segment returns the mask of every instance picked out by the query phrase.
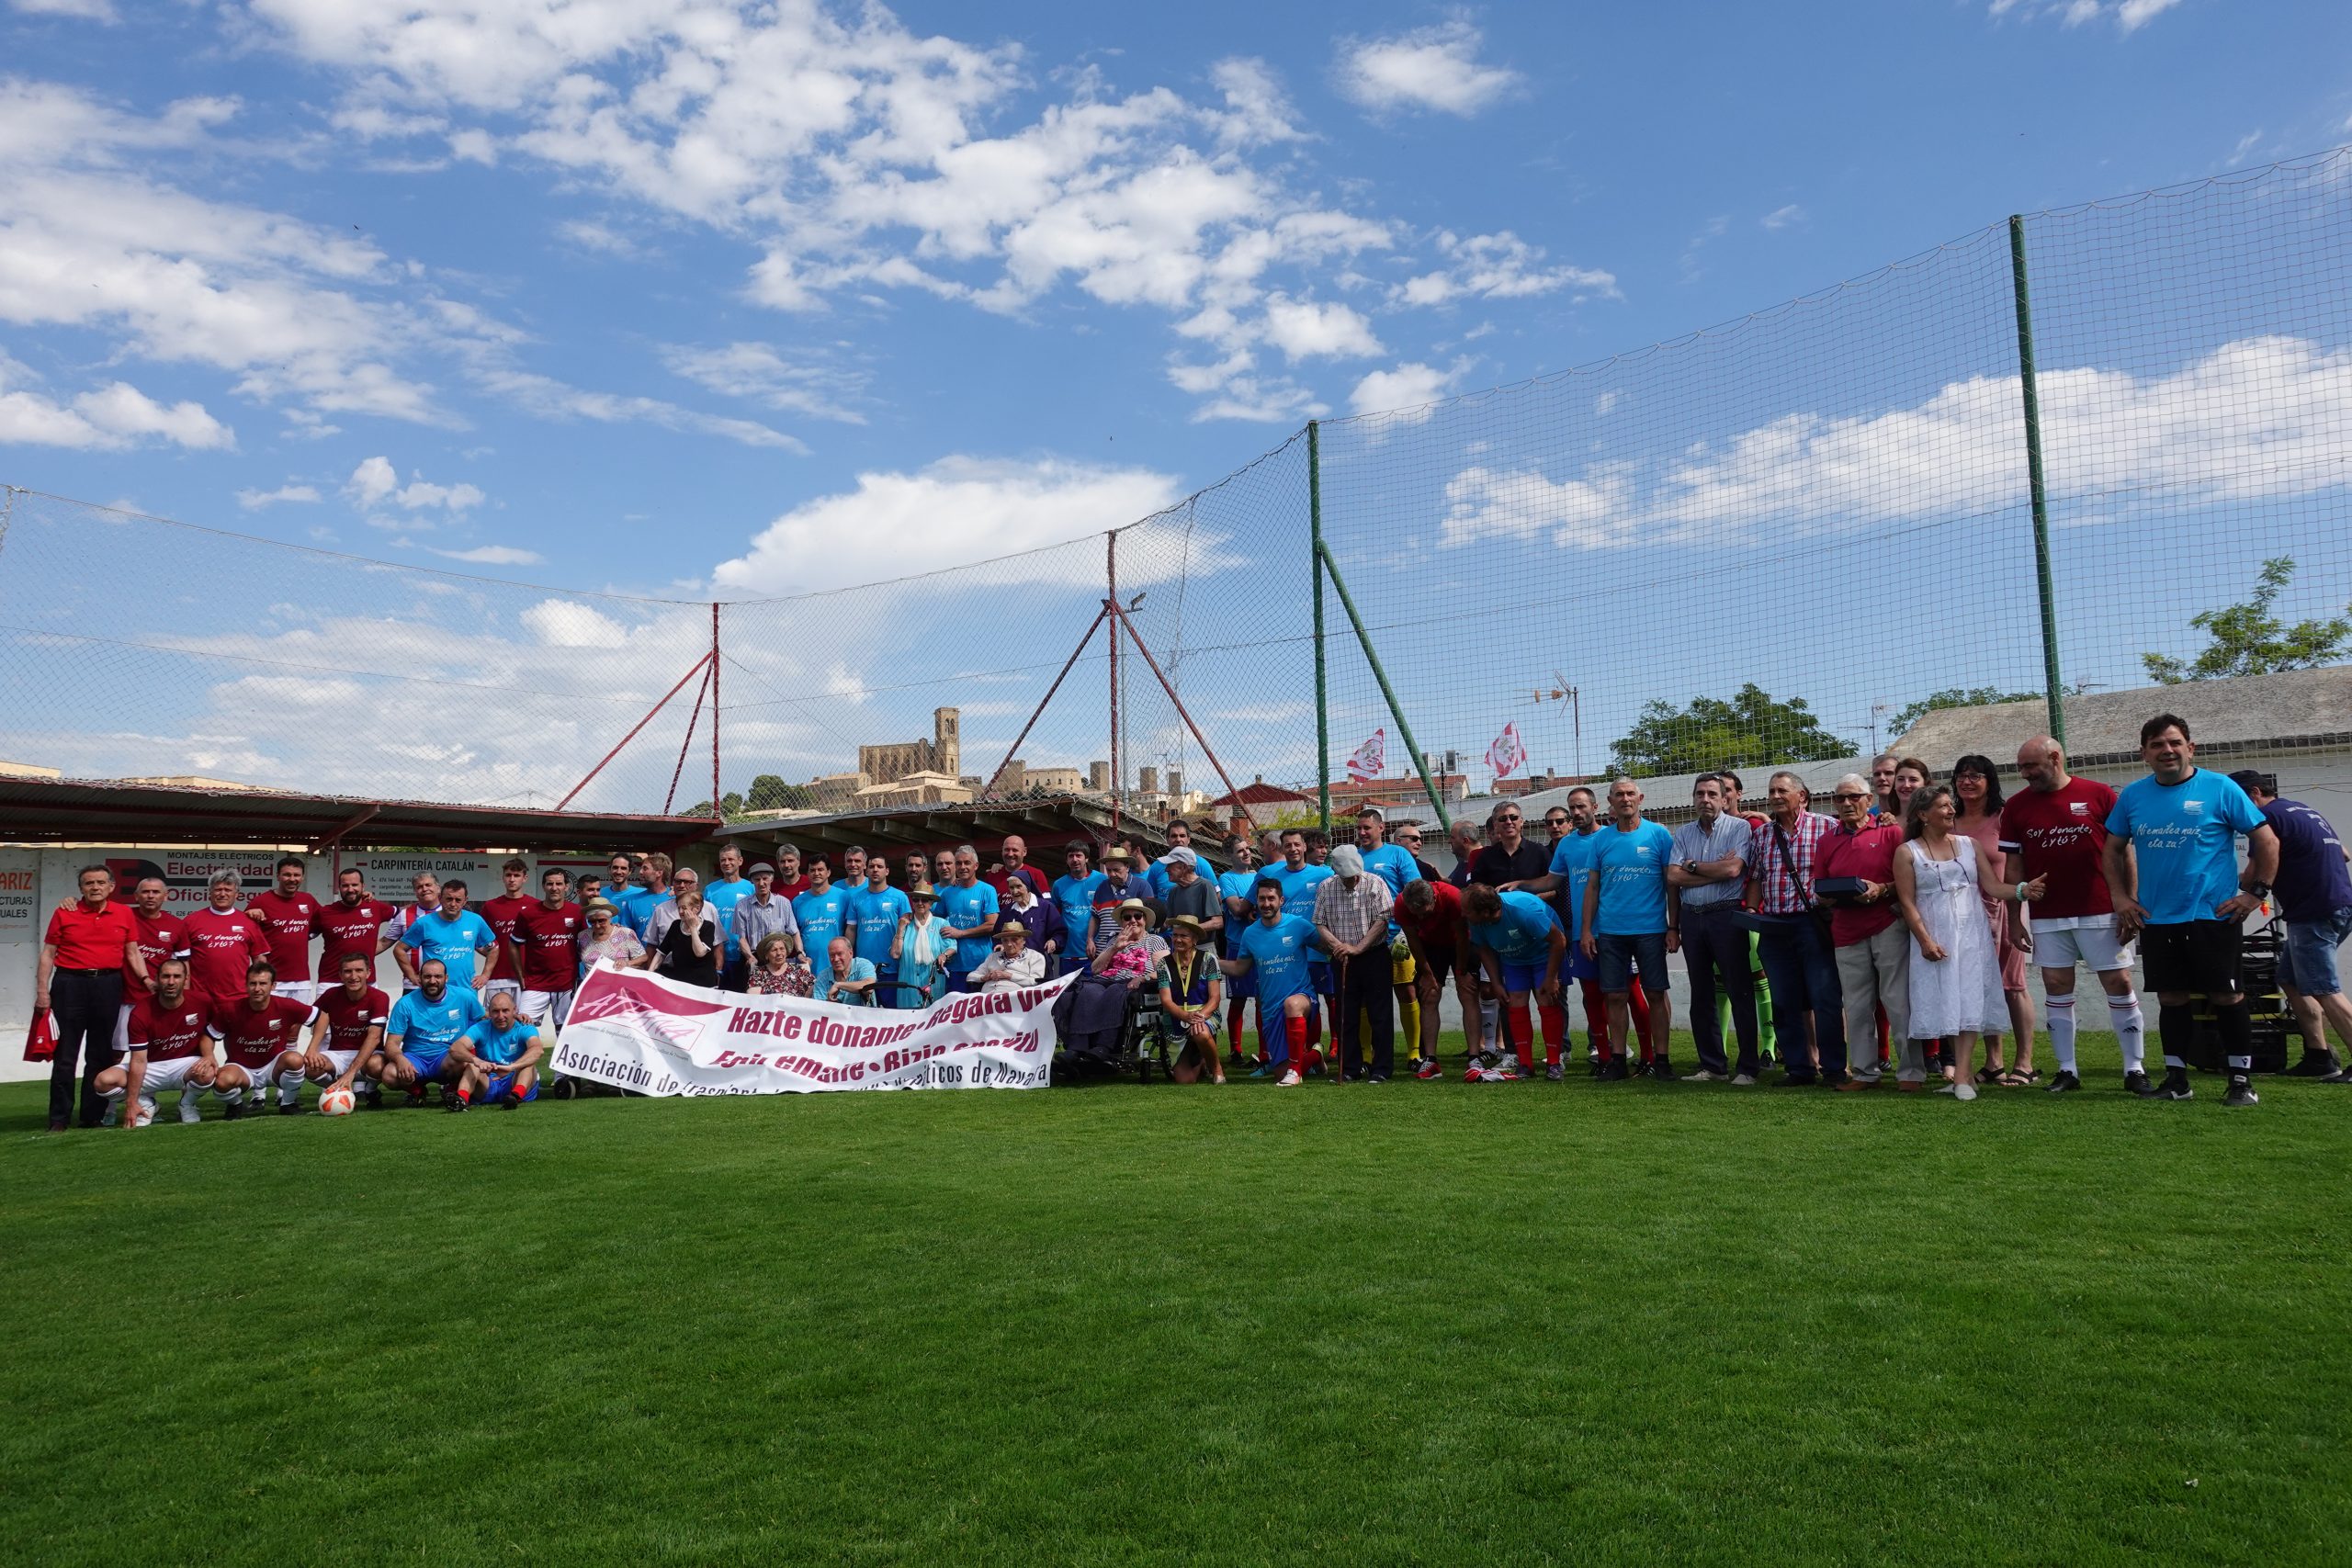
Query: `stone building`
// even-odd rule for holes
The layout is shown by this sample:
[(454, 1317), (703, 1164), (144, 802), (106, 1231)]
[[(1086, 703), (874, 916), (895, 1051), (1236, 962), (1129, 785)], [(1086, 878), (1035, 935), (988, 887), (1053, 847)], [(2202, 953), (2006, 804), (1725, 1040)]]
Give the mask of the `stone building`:
[(918, 773), (937, 773), (952, 780), (961, 778), (960, 755), (959, 710), (955, 707), (940, 707), (933, 714), (933, 735), (931, 739), (859, 746), (857, 773), (876, 784), (886, 784)]

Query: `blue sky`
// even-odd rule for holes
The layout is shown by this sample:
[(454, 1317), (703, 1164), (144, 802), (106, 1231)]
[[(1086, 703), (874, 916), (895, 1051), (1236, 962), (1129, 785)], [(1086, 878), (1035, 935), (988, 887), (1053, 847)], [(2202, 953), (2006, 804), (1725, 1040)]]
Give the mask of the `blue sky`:
[[(0, 25), (0, 479), (295, 542), (587, 590), (762, 597), (858, 582), (1072, 537), (1164, 505), (1281, 442), (1307, 417), (1391, 409), (1563, 369), (1742, 315), (2021, 211), (2207, 175), (2352, 140), (2352, 9), (2165, 0), (1760, 6), (1247, 6), (683, 5), (645, 0), (9, 1)], [(1792, 411), (1757, 406), (1708, 433), (1725, 438)], [(1926, 383), (1871, 391), (1885, 409), (1933, 397)], [(1473, 536), (1498, 513), (1446, 491)], [(867, 708), (859, 728), (906, 728), (906, 714)], [(825, 679), (824, 660), (767, 674)]]

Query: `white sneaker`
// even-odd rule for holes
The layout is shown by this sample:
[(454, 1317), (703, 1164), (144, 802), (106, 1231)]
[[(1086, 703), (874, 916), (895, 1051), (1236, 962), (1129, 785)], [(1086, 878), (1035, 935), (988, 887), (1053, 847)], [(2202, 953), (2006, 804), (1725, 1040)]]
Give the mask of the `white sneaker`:
[(1972, 1086), (1945, 1082), (1935, 1086), (1932, 1092), (1941, 1095), (1957, 1095), (1959, 1089), (1964, 1088), (1969, 1089), (1968, 1098), (1973, 1099), (1973, 1089)]
[(1703, 1068), (1682, 1076), (1682, 1081), (1691, 1083), (1711, 1083), (1726, 1081), (1723, 1076)]
[(154, 1117), (155, 1102), (142, 1099), (130, 1112), (130, 1125), (133, 1128), (142, 1128), (152, 1123)]
[(1286, 1070), (1277, 1081), (1277, 1087), (1295, 1087), (1301, 1084), (1302, 1080), (1301, 1075), (1295, 1069)]
[(1758, 1080), (1755, 1075), (1742, 1072), (1733, 1077), (1729, 1081), (1733, 1087), (1754, 1087)]
[[(179, 1120), (184, 1123), (198, 1123), (202, 1118), (199, 1100), (195, 1094), (184, 1092), (180, 1095), (178, 1105)], [(153, 1113), (153, 1103), (147, 1101), (146, 1108), (151, 1121)]]
[(1972, 1101), (1977, 1098), (1977, 1090), (1972, 1082), (1961, 1081), (1952, 1086), (1950, 1090), (1958, 1100)]

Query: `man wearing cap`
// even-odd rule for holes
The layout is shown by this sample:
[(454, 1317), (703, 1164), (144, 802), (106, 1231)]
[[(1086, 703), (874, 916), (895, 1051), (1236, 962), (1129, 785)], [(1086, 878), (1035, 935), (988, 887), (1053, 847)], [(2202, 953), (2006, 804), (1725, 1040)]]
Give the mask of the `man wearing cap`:
[(2243, 769), (2230, 775), (2247, 794), (2278, 835), (2280, 852), (2273, 895), (2287, 930), (2278, 955), (2278, 976), (2304, 1042), (2302, 1055), (2289, 1076), (2321, 1077), (2331, 1082), (2352, 1082), (2352, 1072), (2327, 1044), (2327, 1027), (2352, 1050), (2352, 1003), (2347, 1003), (2340, 980), (2337, 951), (2352, 932), (2352, 875), (2347, 875), (2346, 849), (2330, 821), (2308, 806), (2278, 795), (2276, 775)]
[(1060, 969), (1066, 971), (1080, 966), (1090, 952), (1095, 894), (1104, 882), (1102, 874), (1091, 869), (1091, 848), (1086, 840), (1073, 840), (1065, 849), (1065, 874), (1053, 881), (1048, 894), (1060, 914), (1065, 934)]
[(1170, 852), (1148, 865), (1143, 876), (1148, 891), (1145, 896), (1165, 905), (1168, 889), (1172, 884), (1172, 854), (1179, 849), (1191, 850), (1191, 832), (1189, 824), (1181, 818), (1173, 818), (1167, 824), (1165, 831)]
[(776, 868), (763, 861), (750, 867), (751, 894), (740, 901), (735, 911), (736, 953), (742, 960), (747, 976), (761, 943), (770, 935), (785, 935), (798, 945), (798, 926), (790, 902), (778, 886)]
[(1223, 911), (1216, 886), (1201, 874), (1197, 852), (1186, 845), (1171, 849), (1157, 869), (1165, 873), (1167, 880), (1159, 899), (1168, 919), (1182, 914), (1191, 917), (1200, 924), (1205, 937), (1222, 930)]
[(1005, 919), (995, 931), (995, 949), (993, 954), (967, 976), (970, 987), (985, 994), (1010, 991), (1041, 985), (1045, 977), (1046, 955), (1028, 947), (1026, 929), (1018, 919)]
[[(1340, 1081), (1353, 1077), (1368, 1083), (1386, 1083), (1393, 1068), (1394, 1021), (1391, 1007), (1387, 947), (1392, 897), (1385, 880), (1368, 872), (1358, 846), (1341, 843), (1329, 852), (1330, 876), (1317, 888), (1315, 923), (1323, 945), (1331, 955), (1335, 982), (1335, 1036), (1340, 1060)], [(1372, 1048), (1367, 1061), (1362, 1033), (1368, 1019)]]

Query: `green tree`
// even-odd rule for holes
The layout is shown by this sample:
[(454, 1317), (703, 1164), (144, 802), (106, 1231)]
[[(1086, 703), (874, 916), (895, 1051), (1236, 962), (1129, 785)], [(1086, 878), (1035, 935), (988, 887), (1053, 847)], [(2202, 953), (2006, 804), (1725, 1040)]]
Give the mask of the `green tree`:
[[(728, 819), (743, 816), (746, 808), (743, 795), (737, 792), (727, 792), (722, 796), (718, 815)], [(690, 817), (708, 817), (713, 815), (711, 804), (707, 797), (687, 807), (684, 815)]]
[(752, 810), (773, 810), (785, 808), (792, 804), (790, 796), (796, 789), (780, 776), (773, 773), (762, 773), (754, 778), (745, 797)]
[(1727, 766), (1749, 767), (1846, 755), (1852, 750), (1824, 727), (1803, 698), (1777, 700), (1752, 682), (1743, 685), (1730, 701), (1700, 696), (1680, 711), (1660, 698), (1645, 704), (1630, 732), (1611, 746), (1610, 771), (1645, 777), (1694, 773)]
[[(1905, 733), (1928, 713), (1947, 708), (1977, 706), (2013, 702), (2044, 700), (2044, 694), (2039, 691), (2012, 693), (1987, 686), (1970, 688), (1951, 687), (1939, 690), (1907, 705), (1895, 715), (1891, 724), (1889, 733), (1898, 737)], [(2069, 687), (2065, 689), (2070, 694), (2077, 689)]]
[(2188, 663), (2153, 651), (2141, 655), (2148, 674), (2160, 684), (2174, 684), (2190, 681), (2258, 675), (2329, 664), (2343, 660), (2352, 640), (2352, 604), (2346, 615), (2327, 620), (2305, 620), (2288, 626), (2272, 614), (2272, 606), (2294, 576), (2295, 563), (2290, 556), (2265, 560), (2250, 600), (2223, 609), (2203, 611), (2190, 618), (2190, 625), (2208, 635), (2208, 647)]

